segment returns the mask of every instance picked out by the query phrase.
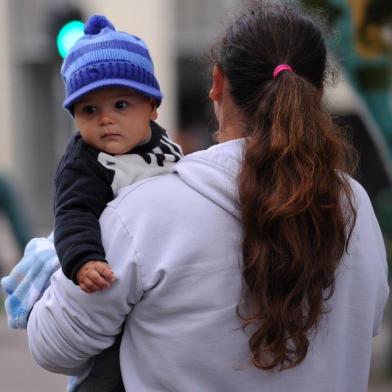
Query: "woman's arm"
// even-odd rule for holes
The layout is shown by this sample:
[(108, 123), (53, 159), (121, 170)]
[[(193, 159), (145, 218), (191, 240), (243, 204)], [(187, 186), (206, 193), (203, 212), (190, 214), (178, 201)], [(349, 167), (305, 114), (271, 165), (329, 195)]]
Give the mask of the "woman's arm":
[(97, 354), (112, 344), (116, 335), (120, 332), (121, 326), (134, 305), (139, 301), (143, 293), (136, 256), (132, 244), (132, 238), (124, 227), (115, 210), (108, 206), (100, 219), (103, 238), (103, 242), (107, 256), (117, 279), (110, 289), (92, 294), (86, 294), (65, 277), (59, 269), (53, 276), (50, 286), (32, 310), (27, 327), (28, 340), (32, 354), (38, 364), (50, 371), (66, 374), (78, 374), (87, 364), (89, 358)]

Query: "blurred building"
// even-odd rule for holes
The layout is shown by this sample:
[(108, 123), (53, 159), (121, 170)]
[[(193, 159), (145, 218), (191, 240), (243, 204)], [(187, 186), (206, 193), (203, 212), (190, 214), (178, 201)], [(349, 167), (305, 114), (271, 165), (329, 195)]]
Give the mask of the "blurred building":
[[(222, 31), (225, 23), (245, 0), (149, 0), (145, 2), (82, 0), (0, 0), (0, 46), (2, 57), (0, 68), (0, 82), (3, 92), (0, 97), (0, 114), (3, 124), (0, 134), (0, 170), (11, 176), (26, 205), (35, 234), (45, 234), (52, 226), (52, 180), (56, 166), (73, 126), (71, 117), (62, 109), (63, 87), (59, 74), (61, 59), (56, 50), (55, 37), (62, 23), (73, 17), (84, 19), (95, 13), (107, 15), (117, 28), (141, 36), (148, 44), (165, 98), (159, 112), (159, 121), (183, 146), (186, 153), (206, 147), (213, 143), (213, 132), (216, 127), (208, 97), (209, 83), (209, 47)], [(326, 6), (333, 17), (333, 22), (342, 33), (334, 49), (344, 51), (343, 64), (346, 82), (328, 92), (331, 111), (356, 130), (354, 140), (361, 153), (360, 179), (374, 200), (392, 184), (391, 110), (388, 100), (391, 85), (369, 84), (369, 66), (377, 76), (381, 67), (384, 82), (388, 79), (387, 58), (372, 41), (370, 59), (366, 44), (359, 45), (356, 31), (362, 29), (363, 23), (374, 23), (378, 15), (371, 9), (373, 19), (365, 18), (365, 6), (372, 0), (302, 0), (308, 5)]]
[[(61, 24), (73, 17), (85, 19), (92, 14), (104, 14), (113, 22), (117, 29), (127, 31), (141, 37), (147, 42), (165, 98), (159, 110), (159, 121), (183, 146), (186, 153), (207, 147), (214, 142), (212, 134), (216, 126), (208, 97), (209, 83), (209, 47), (223, 29), (225, 23), (245, 0), (154, 0), (140, 1), (118, 0), (114, 1), (90, 0), (0, 0), (0, 87), (0, 116), (2, 123), (0, 134), (0, 176), (3, 172), (12, 179), (26, 207), (28, 217), (33, 228), (32, 235), (44, 235), (52, 229), (52, 197), (54, 172), (73, 127), (72, 118), (62, 109), (63, 87), (59, 74), (61, 62), (55, 44), (55, 37)], [(327, 102), (332, 113), (338, 117), (342, 124), (351, 126), (354, 143), (362, 155), (358, 178), (365, 187), (379, 211), (383, 226), (392, 232), (392, 135), (391, 56), (380, 43), (380, 37), (392, 38), (391, 30), (384, 27), (391, 8), (392, 0), (301, 0), (309, 6), (325, 7), (329, 12), (331, 21), (341, 33), (332, 46), (336, 53), (341, 54), (341, 67), (345, 77), (338, 87), (325, 90)]]

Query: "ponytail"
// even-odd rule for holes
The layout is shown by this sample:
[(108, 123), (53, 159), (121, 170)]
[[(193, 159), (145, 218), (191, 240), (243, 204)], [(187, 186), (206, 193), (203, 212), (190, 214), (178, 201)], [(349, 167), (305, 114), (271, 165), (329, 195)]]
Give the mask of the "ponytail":
[[(259, 101), (250, 133), (247, 138), (242, 169), (239, 175), (239, 195), (243, 229), (243, 269), (242, 274), (245, 288), (246, 310), (237, 306), (237, 312), (244, 322), (244, 328), (251, 327), (253, 332), (249, 340), (252, 362), (256, 367), (267, 370), (275, 368), (284, 369), (296, 366), (305, 358), (309, 345), (309, 335), (317, 326), (321, 315), (327, 311), (324, 302), (334, 291), (335, 271), (346, 248), (356, 217), (349, 180), (345, 174), (353, 170), (352, 150), (336, 130), (328, 114), (321, 105), (321, 91), (301, 77), (291, 72), (282, 72), (276, 79), (268, 82)], [(343, 206), (342, 199), (348, 201)]]
[(252, 364), (261, 369), (285, 369), (294, 367), (303, 361), (308, 351), (311, 334), (315, 332), (322, 314), (328, 311), (325, 301), (333, 294), (335, 285), (335, 272), (347, 247), (356, 219), (349, 177), (355, 170), (354, 152), (335, 126), (321, 103), (326, 66), (326, 46), (318, 25), (311, 18), (287, 5), (259, 1), (260, 5), (247, 10), (229, 26), (221, 40), (212, 47), (212, 57), (215, 64), (219, 64), (228, 83), (230, 96), (242, 114), (246, 139), (243, 163), (238, 180), (240, 209), (242, 216), (243, 238), (242, 248), (243, 264), (242, 274), (244, 291), (243, 299), (237, 308), (237, 314), (243, 321), (244, 330), (250, 335), (249, 342)]

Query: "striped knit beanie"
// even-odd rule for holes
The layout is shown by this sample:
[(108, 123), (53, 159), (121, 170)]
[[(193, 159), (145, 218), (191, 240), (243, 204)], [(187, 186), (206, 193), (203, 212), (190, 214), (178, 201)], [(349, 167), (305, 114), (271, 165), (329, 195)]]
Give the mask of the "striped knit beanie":
[(116, 31), (114, 27), (106, 17), (98, 15), (92, 15), (86, 23), (84, 30), (85, 35), (79, 39), (71, 49), (64, 61), (61, 70), (61, 75), (65, 85), (66, 97), (63, 106), (73, 114), (73, 104), (79, 100), (82, 96), (99, 88), (113, 86), (128, 87), (146, 96), (154, 98), (159, 106), (162, 100), (162, 96), (158, 82), (154, 75), (154, 68), (146, 44), (139, 38), (128, 33)]

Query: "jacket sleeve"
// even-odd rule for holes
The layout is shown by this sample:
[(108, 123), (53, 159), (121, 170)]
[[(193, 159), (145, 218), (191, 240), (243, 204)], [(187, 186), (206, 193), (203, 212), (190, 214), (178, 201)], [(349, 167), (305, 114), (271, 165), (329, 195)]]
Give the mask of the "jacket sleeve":
[(143, 292), (137, 254), (133, 247), (133, 239), (121, 222), (116, 212), (108, 206), (102, 215), (101, 222), (105, 248), (107, 256), (116, 277), (116, 281), (109, 289), (91, 294), (84, 293), (68, 279), (64, 275), (60, 270), (55, 273), (51, 280), (51, 284), (39, 301), (35, 305), (29, 317), (27, 328), (28, 341), (32, 355), (38, 364), (49, 371), (71, 375), (77, 375), (83, 372), (89, 365), (90, 358), (113, 344), (115, 336), (119, 334), (123, 323), (135, 304), (140, 301)]
[(78, 269), (89, 260), (99, 260), (106, 261), (101, 239), (101, 233), (99, 223), (99, 218), (107, 203), (113, 198), (113, 194), (108, 177), (98, 163), (87, 159), (76, 158), (71, 164), (65, 165), (57, 177), (55, 183), (56, 187), (55, 196), (55, 221), (54, 242), (64, 274), (77, 285), (76, 276)]
[(366, 284), (367, 296), (362, 300), (364, 308), (371, 305), (365, 305), (365, 301), (370, 302), (374, 313), (372, 333), (374, 337), (380, 333), (385, 307), (387, 303), (389, 295), (387, 255), (382, 233), (371, 203), (369, 196), (363, 187), (356, 180), (351, 180), (351, 185), (355, 196), (354, 198), (357, 210), (356, 224), (350, 240), (349, 248), (347, 253), (354, 259), (357, 265), (363, 264), (363, 268), (367, 269), (365, 274), (366, 278), (366, 283), (362, 283), (362, 285)]

